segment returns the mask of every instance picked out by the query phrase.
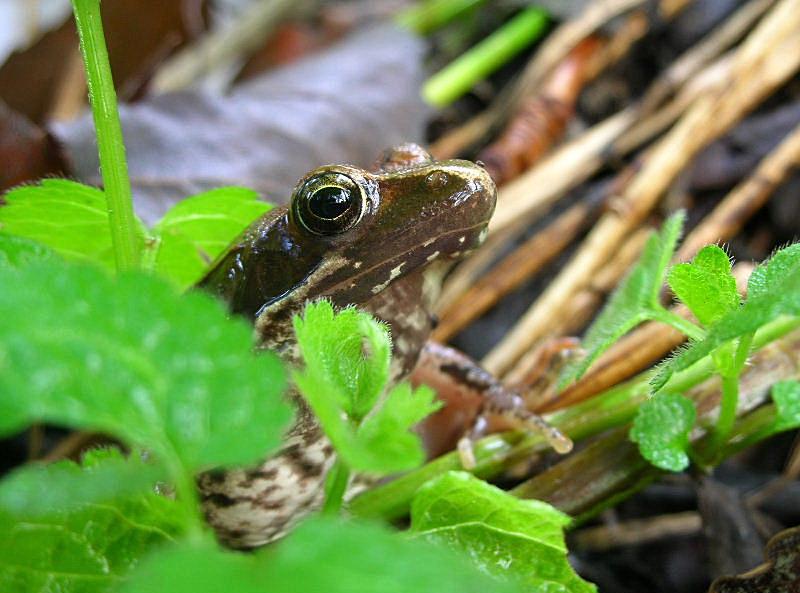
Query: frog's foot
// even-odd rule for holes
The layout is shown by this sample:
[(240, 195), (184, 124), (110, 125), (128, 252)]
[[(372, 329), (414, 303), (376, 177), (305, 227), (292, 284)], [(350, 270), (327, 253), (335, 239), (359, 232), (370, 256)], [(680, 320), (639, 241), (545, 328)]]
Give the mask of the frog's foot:
[[(444, 411), (445, 418), (450, 407), (451, 423), (457, 423), (455, 430), (461, 435), (456, 446), (463, 465), (467, 470), (476, 466), (472, 443), (490, 431), (509, 427), (518, 428), (541, 434), (558, 453), (565, 453), (571, 451), (572, 443), (570, 439), (539, 416), (528, 410), (524, 398), (517, 392), (506, 388), (502, 383), (467, 356), (451, 348), (430, 342), (425, 347), (412, 377), (415, 382), (428, 384), (434, 387), (448, 404)], [(433, 455), (448, 449), (440, 444), (446, 433), (453, 434), (454, 426), (445, 426), (438, 414), (423, 425), (423, 435)], [(438, 441), (438, 447), (430, 447), (431, 441)]]

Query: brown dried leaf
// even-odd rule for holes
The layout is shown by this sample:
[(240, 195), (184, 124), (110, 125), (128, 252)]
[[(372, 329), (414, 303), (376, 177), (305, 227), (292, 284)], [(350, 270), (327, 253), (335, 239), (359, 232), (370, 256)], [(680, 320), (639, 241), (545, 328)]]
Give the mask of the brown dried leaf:
[(20, 114), (16, 112), (0, 101), (0, 161), (3, 165), (0, 169), (0, 192), (15, 185), (50, 175), (63, 173), (67, 168), (57, 145), (49, 135)]
[[(219, 186), (234, 185), (253, 188), (273, 202), (285, 202), (299, 177), (313, 167), (332, 162), (347, 162), (367, 167), (384, 147), (404, 141), (421, 140), (427, 111), (420, 98), (422, 43), (416, 38), (393, 27), (381, 26), (358, 33), (327, 51), (239, 86), (227, 97), (192, 91), (161, 95), (131, 106), (120, 106), (134, 194), (140, 216), (151, 223), (173, 203), (186, 196)], [(99, 184), (97, 155), (92, 121), (88, 115), (77, 122), (56, 127), (55, 131), (75, 165), (75, 174), (84, 182)]]
[(711, 585), (708, 593), (797, 593), (800, 589), (800, 526), (779, 532), (768, 543), (765, 549), (766, 563), (746, 573), (736, 576), (718, 578)]
[[(204, 25), (202, 14), (203, 0), (116, 0), (102, 4), (103, 21), (114, 80), (120, 97), (124, 99), (135, 96), (152, 73), (154, 67), (176, 49), (201, 31)], [(37, 123), (43, 122), (51, 112), (66, 78), (71, 74), (70, 62), (78, 55), (78, 39), (73, 20), (70, 18), (59, 27), (47, 33), (28, 49), (13, 54), (0, 69), (0, 97), (13, 108)]]

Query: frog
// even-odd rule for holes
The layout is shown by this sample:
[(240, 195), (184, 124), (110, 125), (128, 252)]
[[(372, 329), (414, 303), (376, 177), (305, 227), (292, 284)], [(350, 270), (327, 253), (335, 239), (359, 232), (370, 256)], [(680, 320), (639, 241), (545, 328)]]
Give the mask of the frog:
[[(464, 160), (435, 161), (419, 144), (403, 144), (386, 150), (370, 170), (344, 164), (327, 165), (312, 170), (298, 182), (287, 205), (273, 208), (244, 231), (210, 268), (198, 287), (222, 298), (231, 313), (252, 321), (258, 348), (275, 351), (288, 365), (301, 365), (301, 357), (293, 330), (293, 316), (301, 314), (307, 302), (327, 298), (336, 309), (354, 305), (387, 324), (393, 338), (389, 386), (413, 375), (415, 368), (424, 369), (428, 382), (437, 374), (465, 385), (465, 391), (484, 395), (471, 427), (457, 445), (465, 466), (474, 464), (470, 442), (485, 432), (490, 415), (513, 417), (522, 424), (544, 431), (556, 444), (565, 437), (526, 409), (522, 396), (507, 389), (472, 360), (450, 348), (428, 342), (435, 324), (434, 307), (447, 271), (483, 243), (498, 195), (494, 182), (482, 165)], [(335, 451), (300, 394), (290, 391), (297, 415), (281, 449), (256, 467), (209, 472), (200, 476), (197, 483), (206, 517), (222, 543), (235, 548), (255, 548), (281, 537), (306, 515), (323, 506), (325, 476), (335, 460)]]

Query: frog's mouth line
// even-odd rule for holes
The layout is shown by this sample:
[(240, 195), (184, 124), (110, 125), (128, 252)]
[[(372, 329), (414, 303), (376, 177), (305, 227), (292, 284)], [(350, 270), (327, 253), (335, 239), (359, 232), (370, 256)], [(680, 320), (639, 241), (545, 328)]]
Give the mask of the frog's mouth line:
[[(405, 251), (375, 264), (354, 275), (331, 286), (330, 291), (335, 292), (344, 288), (355, 281), (356, 283), (376, 270), (391, 266), (394, 263), (385, 282), (376, 285), (381, 286), (381, 290), (375, 291), (376, 295), (397, 280), (420, 267), (416, 266), (412, 269), (403, 269), (411, 253), (429, 250), (434, 257), (429, 256), (422, 263), (432, 262), (438, 255), (435, 245), (462, 235), (466, 237), (467, 234), (482, 228), (486, 228), (488, 221), (481, 223), (449, 231), (439, 234), (434, 238), (414, 245)], [(465, 242), (462, 252), (476, 248), (474, 246), (468, 246)]]

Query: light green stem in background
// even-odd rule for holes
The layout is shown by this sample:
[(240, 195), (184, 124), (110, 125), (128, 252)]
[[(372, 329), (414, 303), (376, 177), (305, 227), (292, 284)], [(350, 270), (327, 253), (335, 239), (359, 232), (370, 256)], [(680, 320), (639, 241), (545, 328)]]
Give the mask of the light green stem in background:
[(422, 89), (422, 95), (427, 102), (438, 107), (446, 106), (464, 94), (477, 82), (483, 79), (504, 64), (511, 58), (538, 39), (544, 31), (549, 20), (548, 14), (543, 8), (529, 7), (481, 42), (466, 52), (442, 70), (427, 80)]
[(401, 12), (397, 17), (396, 21), (398, 25), (409, 29), (420, 35), (426, 35), (447, 24), (465, 12), (483, 3), (486, 0), (425, 0)]
[(136, 268), (139, 264), (141, 247), (137, 238), (130, 183), (116, 98), (102, 24), (99, 0), (72, 0), (76, 23), (86, 70), (89, 95), (96, 131), (100, 166), (106, 197), (113, 248), (118, 271)]

